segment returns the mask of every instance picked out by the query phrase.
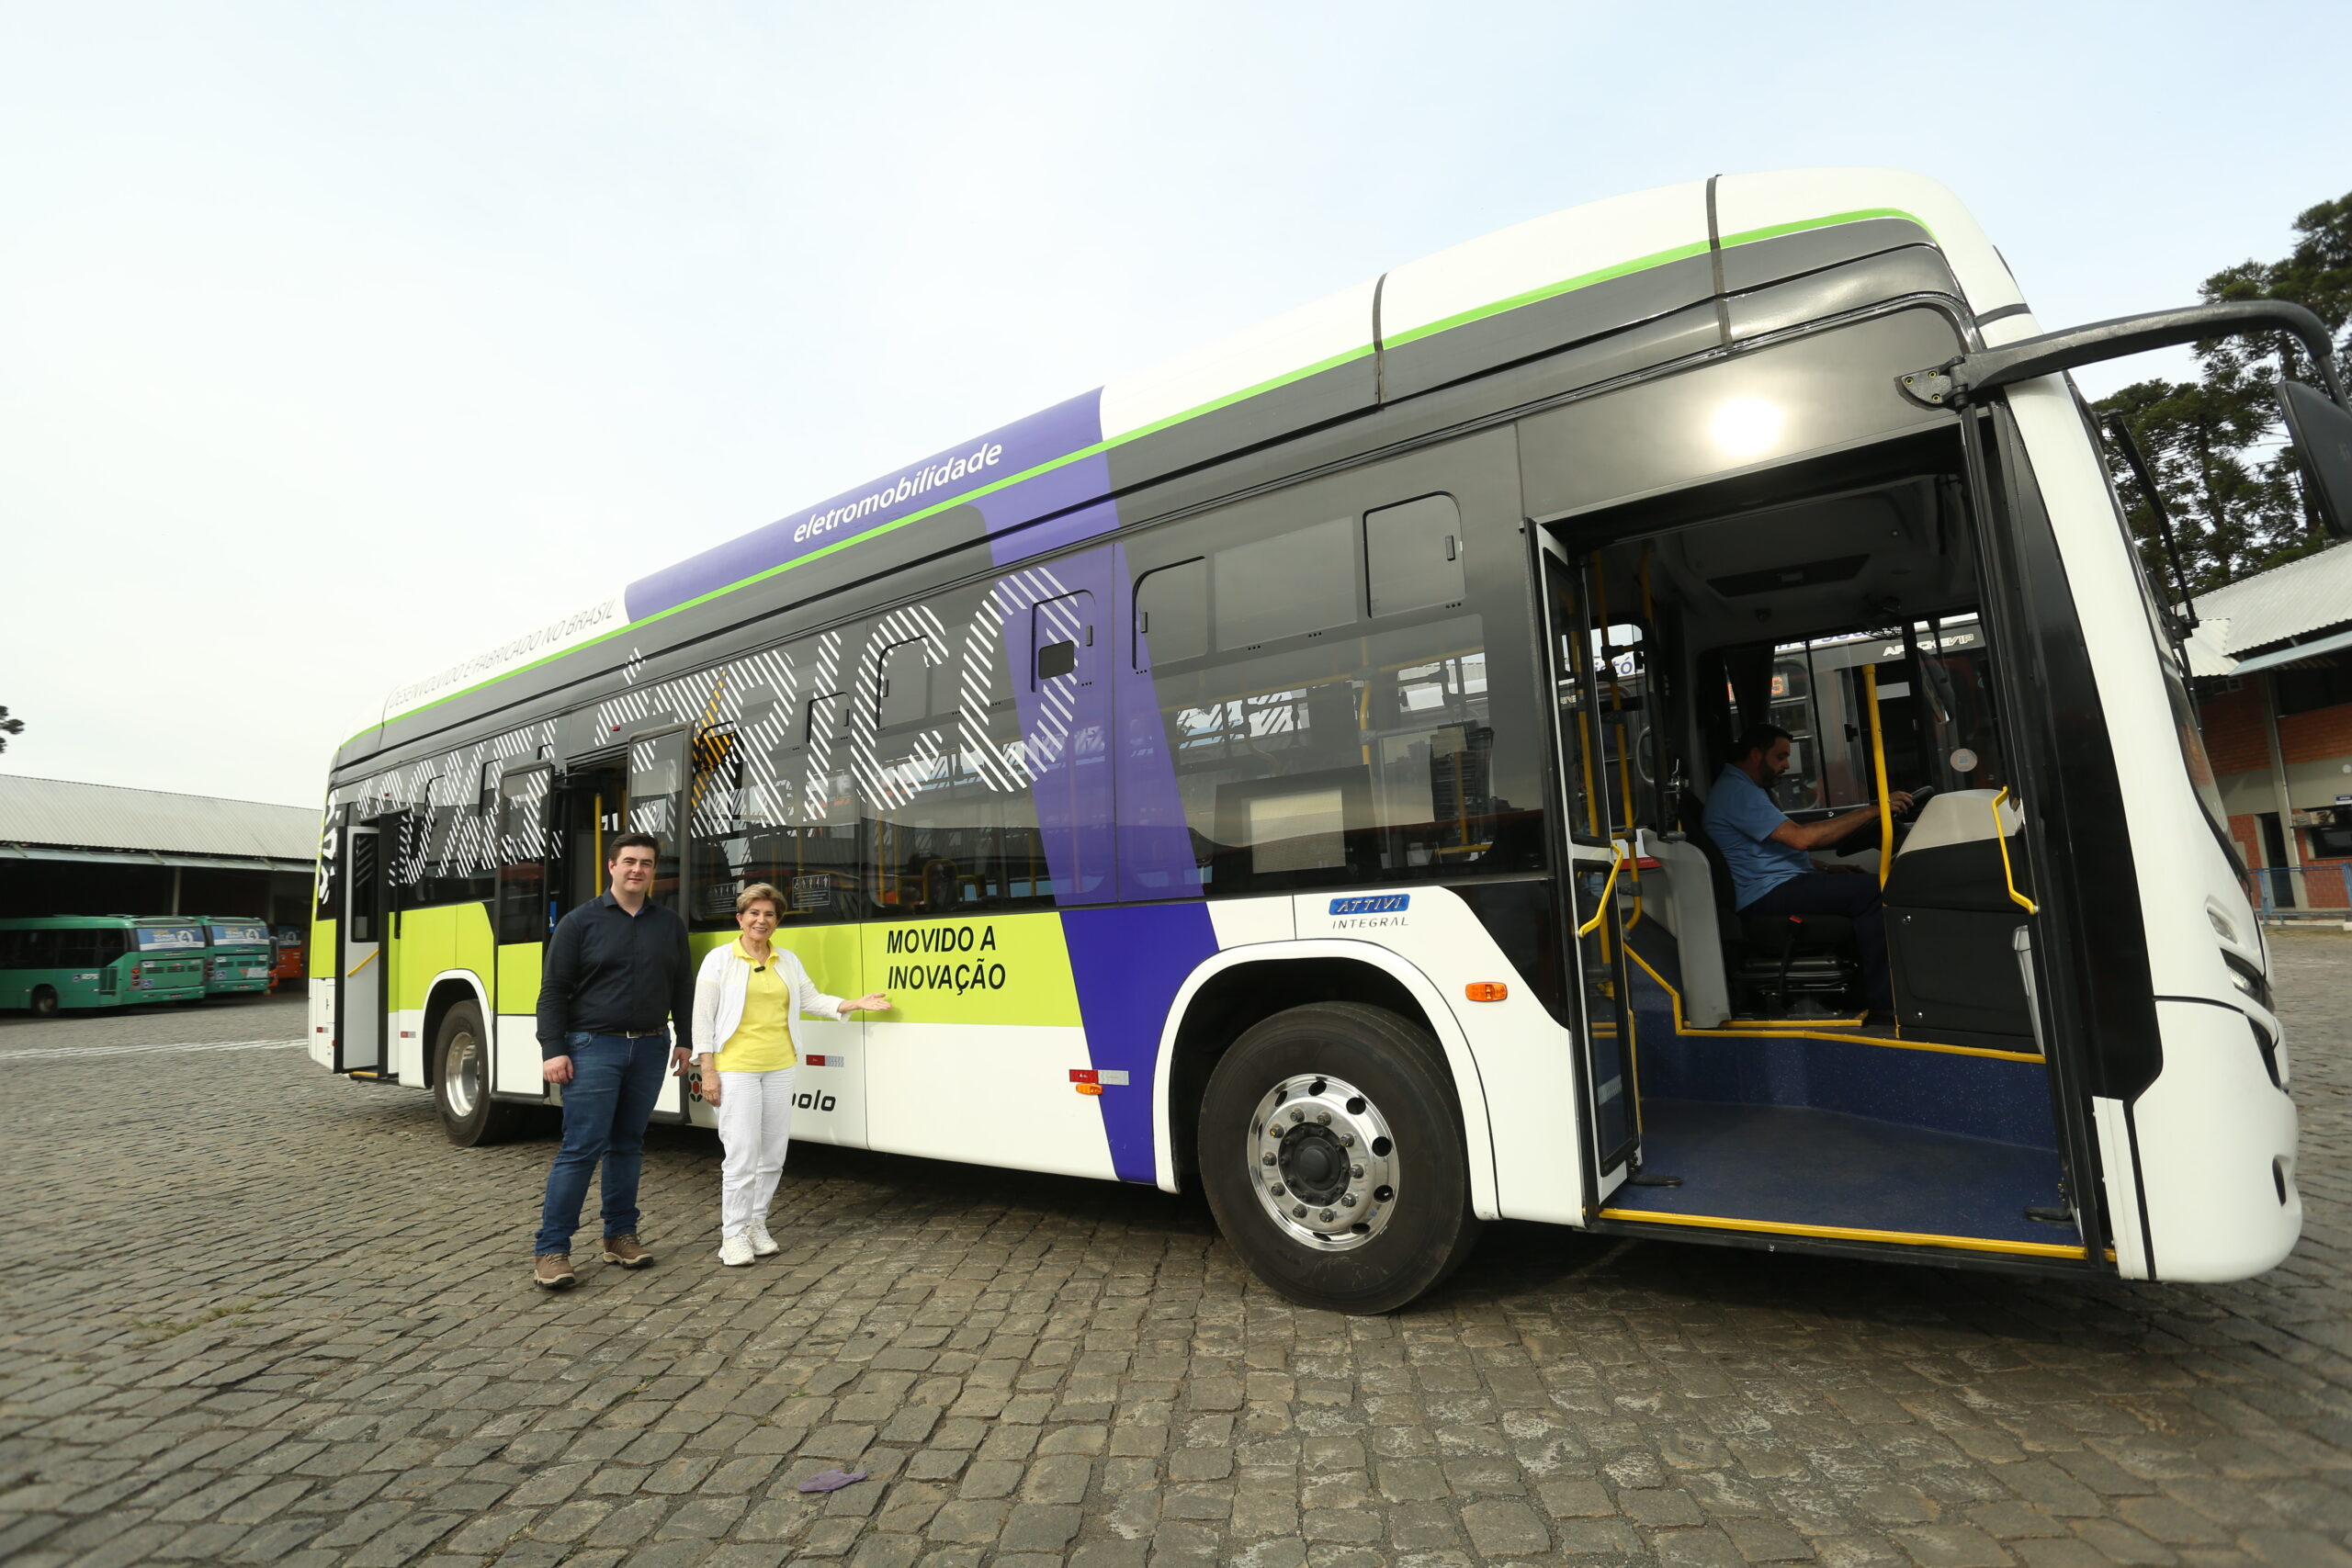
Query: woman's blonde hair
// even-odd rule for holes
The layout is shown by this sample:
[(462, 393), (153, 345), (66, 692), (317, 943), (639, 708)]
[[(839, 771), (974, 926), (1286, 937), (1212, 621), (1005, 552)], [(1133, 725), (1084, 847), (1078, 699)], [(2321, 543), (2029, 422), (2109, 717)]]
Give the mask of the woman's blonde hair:
[(746, 886), (737, 897), (736, 908), (739, 915), (747, 911), (752, 903), (762, 899), (770, 900), (779, 917), (785, 909), (785, 898), (776, 887), (762, 881)]

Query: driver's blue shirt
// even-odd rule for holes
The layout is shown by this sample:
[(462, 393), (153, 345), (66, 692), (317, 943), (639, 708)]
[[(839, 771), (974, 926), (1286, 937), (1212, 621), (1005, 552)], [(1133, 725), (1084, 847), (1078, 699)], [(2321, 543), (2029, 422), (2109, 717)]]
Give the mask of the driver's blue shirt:
[(1767, 792), (1740, 769), (1726, 765), (1715, 781), (1701, 817), (1703, 829), (1722, 852), (1732, 877), (1735, 908), (1745, 908), (1779, 884), (1815, 870), (1806, 852), (1771, 839), (1770, 835), (1789, 818), (1774, 805)]

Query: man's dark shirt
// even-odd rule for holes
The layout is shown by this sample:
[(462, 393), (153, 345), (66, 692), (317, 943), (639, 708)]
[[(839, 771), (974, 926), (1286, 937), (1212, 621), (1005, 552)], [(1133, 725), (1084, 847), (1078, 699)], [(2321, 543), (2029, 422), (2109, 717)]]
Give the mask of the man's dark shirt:
[(572, 1032), (607, 1034), (649, 1032), (672, 1023), (675, 1046), (690, 1048), (695, 976), (685, 922), (674, 912), (649, 900), (631, 917), (608, 892), (563, 916), (547, 948), (538, 998), (537, 1031), (544, 1059), (571, 1054), (564, 1036)]

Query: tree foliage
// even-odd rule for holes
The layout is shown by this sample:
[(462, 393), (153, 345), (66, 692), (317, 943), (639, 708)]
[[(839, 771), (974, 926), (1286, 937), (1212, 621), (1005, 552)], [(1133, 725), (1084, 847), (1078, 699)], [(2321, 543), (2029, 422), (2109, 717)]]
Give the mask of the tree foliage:
[[(2275, 391), (2280, 376), (2313, 379), (2300, 344), (2282, 335), (2219, 339), (2194, 345), (2201, 376), (2186, 383), (2152, 379), (2128, 386), (2095, 405), (2102, 416), (2120, 415), (2132, 428), (2174, 525), (2191, 592), (2212, 589), (2322, 547), (2328, 541), (2303, 491), (2300, 459), (2283, 434)], [(2352, 194), (2307, 209), (2293, 220), (2297, 242), (2288, 256), (2276, 262), (2245, 261), (2209, 276), (2199, 293), (2208, 302), (2275, 298), (2304, 304), (2328, 324), (2341, 366), (2352, 354)], [(2108, 457), (2144, 558), (2160, 570), (2163, 558), (2153, 515), (2132, 476), (2111, 446)]]
[(5, 752), (7, 745), (7, 737), (21, 734), (26, 727), (25, 721), (10, 716), (8, 708), (0, 705), (0, 752)]

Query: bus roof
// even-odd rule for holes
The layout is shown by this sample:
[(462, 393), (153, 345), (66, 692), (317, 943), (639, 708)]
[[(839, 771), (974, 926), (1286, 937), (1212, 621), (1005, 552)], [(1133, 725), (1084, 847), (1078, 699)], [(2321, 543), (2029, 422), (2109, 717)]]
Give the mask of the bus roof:
[[(1910, 232), (1886, 241), (1939, 246), (1973, 311), (2023, 313), (2023, 301), (2005, 265), (1955, 197), (1930, 178), (1903, 171), (1855, 167), (1719, 176), (1577, 206), (1470, 241), (956, 446), (632, 581), (602, 600), (454, 667), (393, 690), (372, 728), (837, 552), (866, 548), (906, 525), (962, 507), (976, 508), (1001, 561), (1007, 563), (1115, 528), (1113, 462), (1159, 440), (1197, 463), (1220, 454), (1190, 426), (1225, 426), (1209, 416), (1247, 402), (1256, 440), (1386, 404), (1476, 371), (1458, 350), (1475, 342), (1490, 367), (1531, 351), (1523, 333), (1479, 334), (1477, 325), (1509, 316), (1515, 330), (1537, 309), (1602, 284), (1690, 263), (1713, 274), (1700, 298), (1757, 287), (1770, 278), (1743, 263), (1764, 242), (1864, 225)], [(1621, 290), (1609, 307), (1577, 320), (1575, 338), (1589, 338), (1658, 313), (1657, 299)], [(1532, 348), (1566, 345), (1555, 330)], [(1287, 401), (1302, 412), (1285, 419), (1275, 407)]]

